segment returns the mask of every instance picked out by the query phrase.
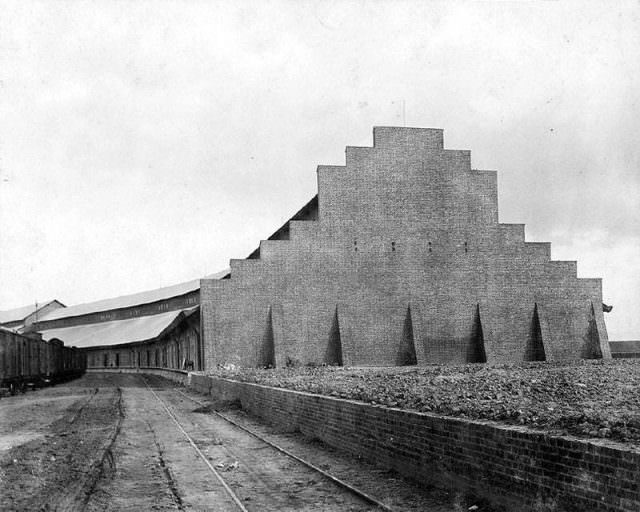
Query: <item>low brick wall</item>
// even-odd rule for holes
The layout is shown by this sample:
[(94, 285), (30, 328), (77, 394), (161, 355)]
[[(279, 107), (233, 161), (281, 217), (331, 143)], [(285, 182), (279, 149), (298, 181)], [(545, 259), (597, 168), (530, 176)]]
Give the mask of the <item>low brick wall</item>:
[(640, 358), (640, 340), (629, 340), (625, 341), (609, 341), (609, 344), (612, 357), (616, 359), (631, 358)]
[(551, 436), (523, 427), (498, 425), (490, 422), (474, 421), (406, 411), (352, 401), (209, 377), (192, 373), (188, 376), (188, 386), (222, 400), (239, 400), (246, 411), (282, 428), (299, 431), (310, 437), (317, 438), (336, 448), (395, 470), (411, 479), (465, 492), (471, 491), (511, 510), (562, 511), (621, 511), (636, 512), (640, 510), (640, 450), (604, 440), (585, 440), (564, 436)]

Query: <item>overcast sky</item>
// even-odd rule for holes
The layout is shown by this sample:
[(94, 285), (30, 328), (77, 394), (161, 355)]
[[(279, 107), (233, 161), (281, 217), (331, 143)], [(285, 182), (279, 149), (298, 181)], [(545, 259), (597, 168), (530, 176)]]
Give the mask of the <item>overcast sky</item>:
[(640, 339), (640, 2), (425, 2), (421, 1), (91, 2), (0, 2), (0, 310), (54, 298), (70, 305), (178, 283), (226, 268), (229, 258), (243, 258), (316, 193), (316, 165), (343, 164), (345, 145), (371, 145), (373, 125), (400, 125), (444, 128), (446, 148), (471, 150), (473, 168), (499, 170), (500, 222), (525, 222), (528, 241), (552, 241), (552, 258), (577, 260), (579, 277), (603, 277), (604, 301), (615, 306), (606, 319), (611, 339)]

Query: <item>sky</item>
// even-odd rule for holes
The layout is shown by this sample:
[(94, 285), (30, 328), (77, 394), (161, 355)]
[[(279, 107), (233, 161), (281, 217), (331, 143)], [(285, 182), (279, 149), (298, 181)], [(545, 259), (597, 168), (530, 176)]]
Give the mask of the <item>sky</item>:
[(640, 339), (640, 1), (597, 2), (531, 1), (233, 1), (0, 1), (0, 310), (56, 298), (69, 305), (171, 285), (225, 269), (230, 258), (244, 258), (315, 194), (317, 164), (344, 164), (345, 145), (372, 145), (372, 126), (386, 125), (444, 128), (446, 148), (471, 150), (473, 168), (498, 170), (500, 222), (525, 223), (527, 241), (552, 241), (552, 259), (578, 261), (578, 277), (603, 277), (603, 301), (615, 307), (606, 317), (610, 340)]

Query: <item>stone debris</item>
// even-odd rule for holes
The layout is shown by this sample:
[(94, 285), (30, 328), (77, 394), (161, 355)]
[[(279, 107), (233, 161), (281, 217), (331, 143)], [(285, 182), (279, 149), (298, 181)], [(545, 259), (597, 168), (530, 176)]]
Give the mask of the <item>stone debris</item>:
[(553, 433), (609, 439), (639, 445), (640, 441), (640, 360), (590, 360), (569, 362), (543, 362), (495, 365), (470, 364), (455, 366), (404, 367), (398, 368), (358, 368), (338, 367), (288, 368), (264, 370), (251, 369), (217, 370), (213, 375), (249, 382), (365, 402), (371, 404), (438, 414), (527, 426)]

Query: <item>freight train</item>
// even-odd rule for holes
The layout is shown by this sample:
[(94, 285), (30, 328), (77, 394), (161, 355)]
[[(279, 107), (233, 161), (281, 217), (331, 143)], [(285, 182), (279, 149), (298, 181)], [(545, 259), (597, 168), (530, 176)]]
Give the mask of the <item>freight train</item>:
[(18, 390), (23, 390), (29, 387), (38, 387), (74, 378), (83, 374), (86, 368), (86, 356), (83, 351), (74, 347), (67, 347), (59, 340), (44, 341), (35, 332), (25, 335), (0, 327), (0, 388), (9, 389), (12, 393)]

